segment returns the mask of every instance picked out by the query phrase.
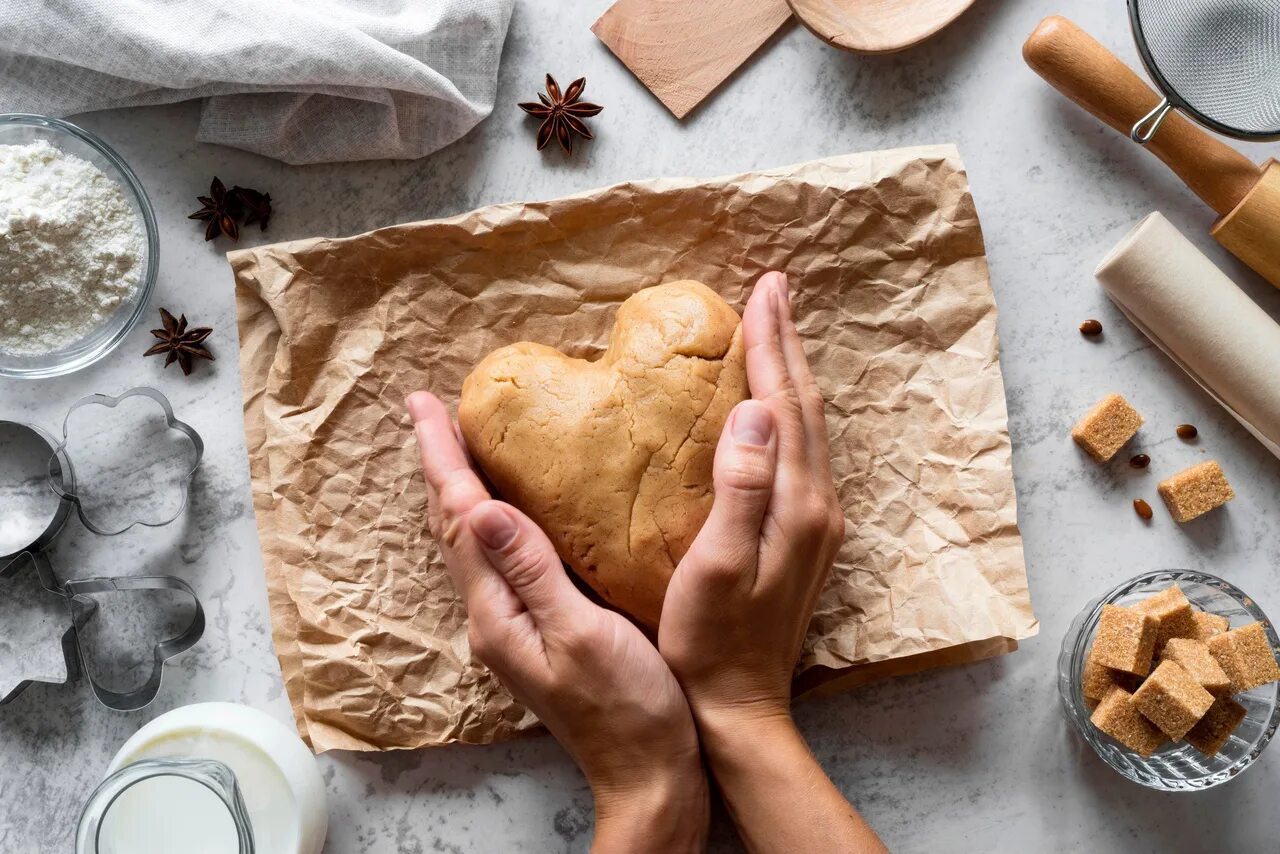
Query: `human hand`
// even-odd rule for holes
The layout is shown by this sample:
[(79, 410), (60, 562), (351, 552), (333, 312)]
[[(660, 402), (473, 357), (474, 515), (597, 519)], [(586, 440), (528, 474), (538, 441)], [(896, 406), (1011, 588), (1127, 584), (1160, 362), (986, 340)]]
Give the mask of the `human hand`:
[(672, 850), (701, 847), (708, 819), (708, 794), (695, 729), (686, 699), (668, 667), (650, 641), (625, 617), (593, 604), (573, 585), (546, 534), (516, 508), (492, 499), (471, 465), (455, 426), (443, 404), (430, 393), (417, 392), (407, 400), (421, 454), (428, 491), (428, 521), (454, 583), (467, 608), (471, 649), (521, 702), (531, 709), (575, 759), (591, 786), (597, 804), (596, 850)]
[(823, 404), (791, 316), (787, 279), (778, 272), (762, 275), (749, 300), (742, 320), (748, 378), (753, 399), (739, 404), (731, 414), (717, 446), (714, 468), (715, 503), (708, 519), (673, 575), (666, 596), (659, 629), (659, 648), (684, 689), (705, 738), (719, 727), (758, 718), (789, 717), (791, 678), (816, 600), (843, 538), (844, 520), (832, 479)]
[(791, 316), (787, 280), (781, 273), (766, 273), (757, 283), (742, 319), (751, 399), (732, 411), (715, 453), (713, 510), (671, 579), (659, 625), (659, 647), (687, 695), (707, 760), (731, 815), (749, 851), (809, 851), (884, 852), (880, 840), (822, 770), (790, 716), (790, 680), (817, 597), (843, 538), (844, 521), (831, 476), (822, 398), (812, 376)]

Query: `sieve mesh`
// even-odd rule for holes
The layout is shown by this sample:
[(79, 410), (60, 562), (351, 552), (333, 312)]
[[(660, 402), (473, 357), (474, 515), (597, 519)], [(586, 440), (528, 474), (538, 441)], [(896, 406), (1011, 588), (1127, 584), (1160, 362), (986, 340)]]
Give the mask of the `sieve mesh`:
[(1169, 97), (1218, 130), (1240, 136), (1268, 137), (1280, 135), (1280, 0), (1130, 0), (1134, 33), (1145, 64)]

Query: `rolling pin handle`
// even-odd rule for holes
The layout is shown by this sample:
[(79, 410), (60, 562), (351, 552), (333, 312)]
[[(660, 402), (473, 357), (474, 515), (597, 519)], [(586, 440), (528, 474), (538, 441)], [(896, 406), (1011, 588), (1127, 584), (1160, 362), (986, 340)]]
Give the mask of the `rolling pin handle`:
[(1145, 145), (1150, 142), (1173, 107), (1167, 97), (1137, 122), (1130, 131), (1130, 138), (1135, 142), (1141, 145)]
[[(1263, 175), (1260, 168), (1242, 154), (1192, 124), (1189, 120), (1159, 102), (1163, 100), (1131, 68), (1070, 20), (1054, 15), (1041, 22), (1022, 47), (1026, 63), (1057, 90), (1122, 134), (1146, 135), (1146, 149), (1169, 166), (1193, 192), (1220, 214), (1231, 213)], [(1153, 125), (1146, 134), (1141, 133), (1146, 124)]]

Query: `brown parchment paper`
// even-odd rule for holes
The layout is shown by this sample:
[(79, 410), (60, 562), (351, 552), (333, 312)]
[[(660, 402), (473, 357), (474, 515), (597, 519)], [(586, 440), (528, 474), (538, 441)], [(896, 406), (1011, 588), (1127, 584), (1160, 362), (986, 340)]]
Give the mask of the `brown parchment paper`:
[(827, 693), (874, 678), (999, 655), (1036, 632), (1018, 531), (994, 307), (980, 228), (958, 152), (950, 145), (844, 156), (713, 180), (667, 179), (628, 183), (547, 202), (490, 206), (446, 220), (400, 225), (345, 239), (302, 240), (229, 253), (236, 280), (247, 443), (277, 651), (300, 732), (315, 749), (374, 750), (505, 739), (538, 724), (468, 652), (466, 618), (423, 522), (425, 496), (414, 439), (402, 402), (407, 392), (426, 387), (455, 402), (464, 376), (489, 350), (519, 340), (541, 341), (582, 357), (601, 353), (618, 304), (640, 287), (685, 277), (704, 281), (741, 310), (751, 283), (763, 270), (782, 269), (791, 276), (798, 324), (826, 400), (835, 478), (852, 529), (815, 614), (796, 679), (800, 693)]

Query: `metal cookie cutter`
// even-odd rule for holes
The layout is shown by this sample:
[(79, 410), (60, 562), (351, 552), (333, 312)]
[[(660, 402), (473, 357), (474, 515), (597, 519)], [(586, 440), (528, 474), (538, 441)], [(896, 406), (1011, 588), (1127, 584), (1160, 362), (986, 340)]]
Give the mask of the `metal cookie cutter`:
[[(0, 420), (0, 580), (12, 580), (25, 570), (36, 573), (41, 596), (59, 602), (55, 612), (65, 615), (66, 627), (60, 638), (66, 676), (33, 673), (11, 685), (0, 685), (0, 706), (9, 703), (33, 682), (71, 683), (85, 676), (98, 700), (106, 707), (123, 711), (139, 709), (150, 703), (159, 692), (164, 662), (193, 646), (202, 636), (205, 624), (203, 609), (192, 588), (184, 580), (171, 576), (98, 577), (59, 582), (46, 552), (63, 528), (74, 505), (87, 530), (105, 536), (120, 534), (139, 524), (154, 527), (167, 524), (181, 517), (204, 446), (196, 430), (175, 418), (168, 400), (155, 389), (137, 388), (116, 397), (94, 395), (78, 400), (67, 414), (60, 443), (35, 426)], [(181, 474), (182, 505), (169, 519), (138, 519), (117, 530), (108, 530), (87, 518), (67, 448), (70, 413), (88, 405), (116, 406), (124, 399), (141, 395), (158, 403), (168, 428), (185, 436), (192, 448), (191, 466)], [(153, 643), (149, 676), (137, 687), (117, 692), (98, 679), (88, 665), (84, 631), (100, 609), (96, 596), (107, 593), (128, 595), (157, 590), (171, 590), (190, 600), (192, 610), (188, 623), (176, 634)], [(0, 622), (0, 650), (22, 650), (23, 637), (6, 637), (6, 631), (23, 629)]]
[[(62, 437), (49, 460), (49, 485), (58, 496), (74, 505), (81, 521), (87, 529), (100, 536), (114, 536), (124, 533), (136, 526), (162, 527), (175, 521), (182, 516), (188, 503), (190, 486), (202, 459), (204, 450), (203, 440), (193, 428), (175, 417), (171, 404), (160, 392), (151, 388), (140, 387), (131, 389), (116, 397), (98, 394), (86, 396), (72, 405), (63, 421)], [(181, 502), (169, 516), (156, 519), (136, 519), (118, 528), (103, 525), (92, 520), (73, 478), (69, 480), (57, 476), (56, 470), (63, 466), (63, 461), (69, 460), (67, 449), (70, 439), (70, 426), (72, 417), (77, 411), (87, 407), (98, 406), (114, 409), (128, 398), (145, 397), (155, 402), (162, 411), (167, 428), (184, 436), (191, 449), (189, 466), (177, 481), (181, 490)]]

